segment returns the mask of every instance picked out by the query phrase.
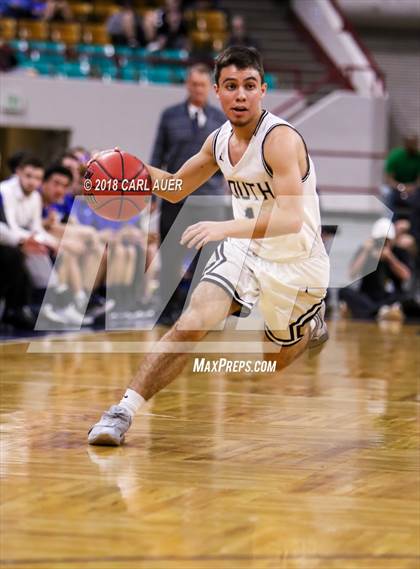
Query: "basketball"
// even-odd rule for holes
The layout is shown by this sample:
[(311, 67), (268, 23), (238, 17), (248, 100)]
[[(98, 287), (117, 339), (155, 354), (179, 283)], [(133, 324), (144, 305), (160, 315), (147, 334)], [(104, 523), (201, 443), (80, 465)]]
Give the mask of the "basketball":
[(118, 149), (102, 151), (89, 162), (83, 180), (83, 192), (90, 208), (100, 216), (106, 219), (116, 221), (126, 221), (138, 215), (150, 203), (152, 183), (148, 170), (142, 161), (133, 155)]

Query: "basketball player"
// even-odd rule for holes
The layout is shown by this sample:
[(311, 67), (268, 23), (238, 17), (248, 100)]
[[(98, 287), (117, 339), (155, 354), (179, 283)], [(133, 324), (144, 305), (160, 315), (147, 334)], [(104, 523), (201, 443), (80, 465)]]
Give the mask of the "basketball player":
[(227, 49), (217, 57), (215, 69), (215, 90), (227, 119), (226, 123), (208, 137), (200, 151), (190, 159), (173, 175), (156, 168), (148, 167), (153, 181), (169, 178), (182, 180), (182, 191), (157, 194), (176, 203), (193, 192), (220, 168), (232, 192), (234, 219), (220, 222), (201, 222), (186, 228), (181, 241), (185, 246), (200, 248), (209, 242), (223, 240), (209, 261), (187, 309), (161, 340), (161, 351), (146, 356), (119, 404), (111, 407), (89, 431), (88, 443), (100, 445), (121, 445), (135, 414), (143, 404), (177, 377), (188, 359), (188, 353), (175, 353), (171, 348), (182, 342), (192, 345), (201, 340), (230, 314), (249, 313), (258, 299), (265, 321), (265, 335), (281, 348), (275, 355), (278, 370), (286, 367), (309, 347), (320, 346), (328, 337), (324, 317), (325, 309), (323, 301), (328, 283), (329, 269), (328, 258), (320, 238), (320, 219), (314, 167), (302, 138), (290, 124), (262, 109), (262, 100), (266, 91), (262, 63), (258, 52), (253, 48), (233, 46)]

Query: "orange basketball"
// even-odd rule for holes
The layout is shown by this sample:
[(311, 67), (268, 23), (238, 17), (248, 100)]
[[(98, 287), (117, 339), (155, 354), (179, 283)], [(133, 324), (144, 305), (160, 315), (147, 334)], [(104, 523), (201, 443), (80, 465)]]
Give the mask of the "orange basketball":
[(102, 152), (89, 162), (83, 181), (83, 193), (90, 208), (99, 215), (109, 220), (120, 221), (125, 221), (139, 214), (150, 202), (152, 190), (152, 183), (149, 172), (143, 162), (136, 157), (126, 152), (115, 149)]

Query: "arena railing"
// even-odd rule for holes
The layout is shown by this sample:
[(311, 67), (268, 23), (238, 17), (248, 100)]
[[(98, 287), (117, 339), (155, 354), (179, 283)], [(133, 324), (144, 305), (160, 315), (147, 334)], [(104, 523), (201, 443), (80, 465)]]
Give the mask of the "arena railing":
[(384, 94), (386, 91), (386, 80), (385, 75), (375, 60), (372, 54), (362, 41), (359, 35), (342, 9), (337, 0), (329, 0), (332, 6), (339, 16), (342, 22), (342, 30), (350, 34), (355, 42), (366, 58), (369, 63), (370, 68), (374, 71), (376, 78), (381, 84)]

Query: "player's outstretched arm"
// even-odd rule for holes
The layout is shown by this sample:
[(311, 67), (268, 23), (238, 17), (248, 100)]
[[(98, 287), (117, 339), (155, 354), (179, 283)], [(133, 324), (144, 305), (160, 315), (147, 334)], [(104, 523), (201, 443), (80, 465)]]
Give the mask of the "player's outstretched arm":
[(211, 241), (217, 241), (228, 237), (241, 238), (263, 238), (298, 233), (301, 229), (303, 221), (303, 196), (302, 177), (306, 167), (306, 150), (303, 142), (299, 135), (291, 128), (279, 127), (272, 130), (268, 136), (263, 149), (266, 162), (270, 165), (273, 173), (272, 188), (276, 198), (270, 211), (261, 211), (257, 219), (235, 219), (223, 222), (200, 222), (189, 227), (182, 236), (181, 243), (191, 247), (199, 248)]
[[(153, 181), (154, 194), (172, 203), (177, 203), (192, 193), (210, 178), (218, 170), (218, 166), (214, 158), (212, 147), (214, 132), (206, 140), (199, 152), (184, 163), (184, 164), (175, 174), (171, 174), (165, 171), (152, 166), (146, 165)], [(170, 185), (174, 191), (166, 191), (168, 180), (173, 180)], [(165, 184), (161, 183), (165, 179)]]

